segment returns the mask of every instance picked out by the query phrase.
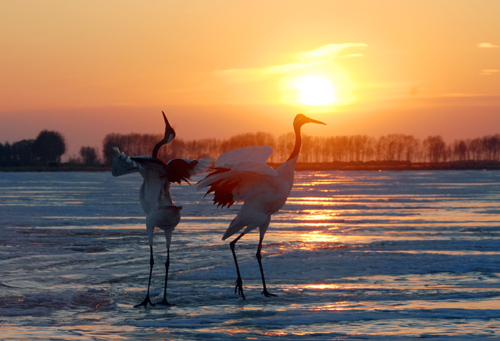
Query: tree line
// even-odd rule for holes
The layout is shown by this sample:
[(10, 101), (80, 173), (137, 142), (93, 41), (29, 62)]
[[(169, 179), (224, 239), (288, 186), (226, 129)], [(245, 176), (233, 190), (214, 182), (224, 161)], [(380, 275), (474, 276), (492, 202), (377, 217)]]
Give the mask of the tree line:
[(0, 144), (0, 166), (8, 167), (11, 166), (33, 166), (57, 164), (60, 163), (61, 156), (66, 152), (66, 147), (64, 137), (58, 132), (44, 130), (34, 139), (23, 140), (13, 143), (12, 145), (8, 143)]
[[(15, 167), (38, 166), (58, 166), (61, 162), (61, 157), (67, 151), (65, 140), (61, 133), (54, 131), (43, 130), (39, 134), (36, 139), (27, 139), (16, 142), (12, 144), (8, 143), (0, 144), (0, 167)], [(92, 147), (81, 147), (80, 152), (80, 157), (76, 159), (70, 159), (69, 163), (76, 163), (88, 165), (96, 165), (100, 164), (99, 158), (96, 149)]]
[[(434, 163), (458, 161), (500, 161), (500, 134), (465, 140), (456, 140), (448, 145), (441, 136), (430, 136), (422, 140), (410, 135), (400, 134), (390, 134), (376, 138), (364, 135), (346, 136), (315, 137), (306, 135), (302, 135), (302, 147), (299, 162), (311, 163), (344, 162), (393, 161), (413, 163), (424, 162)], [(159, 150), (159, 158), (166, 160), (173, 158), (188, 158), (217, 157), (226, 151), (240, 147), (266, 145), (273, 147), (274, 151), (268, 162), (281, 163), (287, 159), (295, 144), (295, 136), (292, 132), (276, 137), (269, 133), (258, 132), (241, 134), (225, 139), (207, 138), (195, 140), (185, 140), (177, 138)], [(24, 140), (10, 144), (0, 144), (0, 167), (21, 166), (42, 166), (59, 164), (62, 156), (66, 151), (64, 137), (58, 132), (43, 130), (36, 139)], [(117, 147), (128, 155), (150, 155), (155, 144), (162, 139), (162, 135), (150, 134), (122, 134), (112, 133), (105, 136), (102, 142), (102, 158), (99, 158), (96, 148), (90, 147), (81, 147), (79, 157), (69, 158), (69, 163), (91, 165), (110, 165), (116, 153), (112, 148)]]
[[(360, 162), (377, 161), (428, 162), (433, 163), (459, 161), (500, 161), (500, 134), (465, 140), (456, 140), (448, 145), (441, 136), (430, 136), (422, 140), (410, 135), (398, 134), (390, 134), (376, 138), (364, 135), (345, 136), (317, 137), (302, 135), (302, 146), (299, 162), (313, 163), (332, 162)], [(159, 157), (166, 160), (173, 158), (192, 158), (211, 157), (215, 158), (226, 151), (240, 147), (266, 145), (273, 147), (274, 151), (269, 160), (272, 164), (285, 161), (291, 152), (295, 142), (295, 134), (290, 132), (276, 138), (271, 134), (262, 132), (241, 134), (225, 139), (208, 138), (188, 141), (177, 139), (167, 146), (162, 147)], [(111, 147), (117, 146), (128, 155), (148, 155), (158, 140), (162, 139), (161, 135), (133, 134), (108, 134), (103, 141), (103, 157), (105, 163), (110, 164), (115, 154)]]

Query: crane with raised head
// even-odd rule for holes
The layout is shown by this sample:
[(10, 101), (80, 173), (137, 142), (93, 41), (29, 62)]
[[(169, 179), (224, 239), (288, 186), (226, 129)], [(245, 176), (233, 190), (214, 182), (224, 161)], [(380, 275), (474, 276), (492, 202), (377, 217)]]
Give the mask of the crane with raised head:
[(213, 159), (203, 158), (198, 160), (190, 159), (172, 159), (166, 163), (158, 158), (158, 153), (161, 147), (171, 142), (175, 136), (175, 132), (169, 123), (164, 113), (162, 112), (165, 124), (164, 138), (153, 147), (152, 155), (136, 156), (128, 157), (116, 147), (114, 149), (117, 153), (112, 162), (112, 176), (119, 176), (139, 172), (143, 179), (139, 197), (141, 206), (146, 214), (146, 226), (150, 251), (150, 267), (147, 292), (144, 300), (134, 307), (156, 305), (151, 302), (150, 295), (151, 280), (154, 262), (153, 251), (153, 233), (155, 227), (163, 230), (166, 238), (167, 255), (165, 265), (165, 279), (163, 300), (156, 304), (170, 305), (166, 297), (169, 267), (170, 263), (170, 246), (173, 231), (180, 221), (182, 206), (176, 206), (172, 198), (170, 190), (170, 183), (175, 182), (180, 184), (182, 180), (188, 182), (191, 176), (211, 170), (213, 165)]

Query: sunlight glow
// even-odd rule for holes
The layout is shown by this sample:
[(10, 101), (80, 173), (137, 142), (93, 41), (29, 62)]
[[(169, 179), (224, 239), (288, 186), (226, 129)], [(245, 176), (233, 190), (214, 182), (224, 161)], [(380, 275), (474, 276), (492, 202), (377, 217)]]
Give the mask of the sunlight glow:
[(332, 65), (327, 66), (323, 66), (323, 69), (318, 67), (314, 71), (306, 73), (294, 73), (287, 76), (282, 79), (280, 85), (282, 93), (282, 102), (288, 104), (301, 107), (306, 112), (334, 112), (336, 107), (348, 104), (354, 101), (352, 93), (354, 86), (346, 72), (339, 67)]
[(300, 91), (300, 100), (303, 104), (312, 105), (329, 105), (337, 100), (335, 96), (335, 91), (330, 81), (324, 77), (305, 77), (299, 81), (298, 87)]

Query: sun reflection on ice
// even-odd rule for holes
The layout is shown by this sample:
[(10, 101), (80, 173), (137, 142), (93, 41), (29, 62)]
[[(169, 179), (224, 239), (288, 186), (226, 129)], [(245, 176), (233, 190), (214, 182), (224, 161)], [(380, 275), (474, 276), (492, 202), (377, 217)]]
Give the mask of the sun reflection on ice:
[(306, 243), (337, 243), (339, 238), (338, 236), (334, 236), (330, 234), (326, 233), (322, 231), (312, 231), (310, 232), (301, 234), (302, 241)]
[(313, 221), (317, 220), (320, 221), (332, 219), (332, 217), (338, 216), (336, 212), (332, 210), (327, 210), (321, 209), (323, 210), (304, 210), (305, 216), (301, 217), (301, 220)]
[(309, 310), (316, 311), (342, 311), (346, 310), (351, 309), (353, 305), (352, 302), (344, 301), (340, 301), (342, 302), (330, 303), (332, 304), (318, 305), (313, 305), (309, 307)]
[(335, 284), (319, 283), (321, 284), (309, 284), (301, 285), (301, 288), (305, 289), (322, 290), (332, 290), (340, 288), (340, 286)]

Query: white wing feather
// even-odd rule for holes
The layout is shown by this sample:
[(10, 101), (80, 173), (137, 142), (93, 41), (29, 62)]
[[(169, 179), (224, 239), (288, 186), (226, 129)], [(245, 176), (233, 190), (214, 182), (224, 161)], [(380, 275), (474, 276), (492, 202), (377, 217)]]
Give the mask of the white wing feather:
[(215, 164), (215, 167), (226, 167), (238, 164), (242, 163), (251, 162), (265, 164), (267, 160), (273, 151), (272, 147), (268, 146), (251, 146), (249, 147), (244, 147), (228, 151), (220, 155)]
[(217, 194), (219, 191), (230, 192), (234, 201), (244, 201), (251, 197), (256, 193), (262, 191), (262, 185), (268, 183), (270, 179), (278, 177), (278, 173), (272, 168), (266, 165), (267, 160), (274, 150), (269, 146), (251, 146), (235, 149), (221, 154), (215, 163), (216, 170), (197, 183), (197, 190), (214, 185), (213, 189)]
[[(240, 182), (245, 179), (248, 178), (254, 179), (255, 184), (259, 183), (258, 177), (277, 177), (278, 173), (272, 168), (264, 164), (255, 162), (243, 162), (233, 166), (224, 172), (210, 174), (199, 182), (196, 186), (197, 190), (199, 190), (204, 187), (207, 187), (221, 179), (220, 186), (230, 182)], [(245, 181), (246, 184), (251, 185), (253, 181)]]
[(230, 181), (237, 181), (237, 184), (232, 191), (233, 199), (238, 202), (245, 202), (251, 200), (256, 197), (261, 196), (262, 194), (272, 190), (273, 184), (273, 179), (275, 179), (275, 176), (271, 176), (260, 173), (253, 172), (249, 171), (234, 171), (230, 176)]
[[(140, 164), (134, 161), (128, 157), (116, 147), (112, 147), (117, 153), (112, 162), (112, 175), (116, 177), (127, 174), (138, 172), (144, 172), (145, 170)], [(147, 159), (147, 156), (142, 157)]]
[(207, 172), (213, 170), (214, 166), (215, 159), (211, 158), (200, 158), (202, 159), (198, 159), (198, 163), (195, 169), (197, 175), (204, 172)]

